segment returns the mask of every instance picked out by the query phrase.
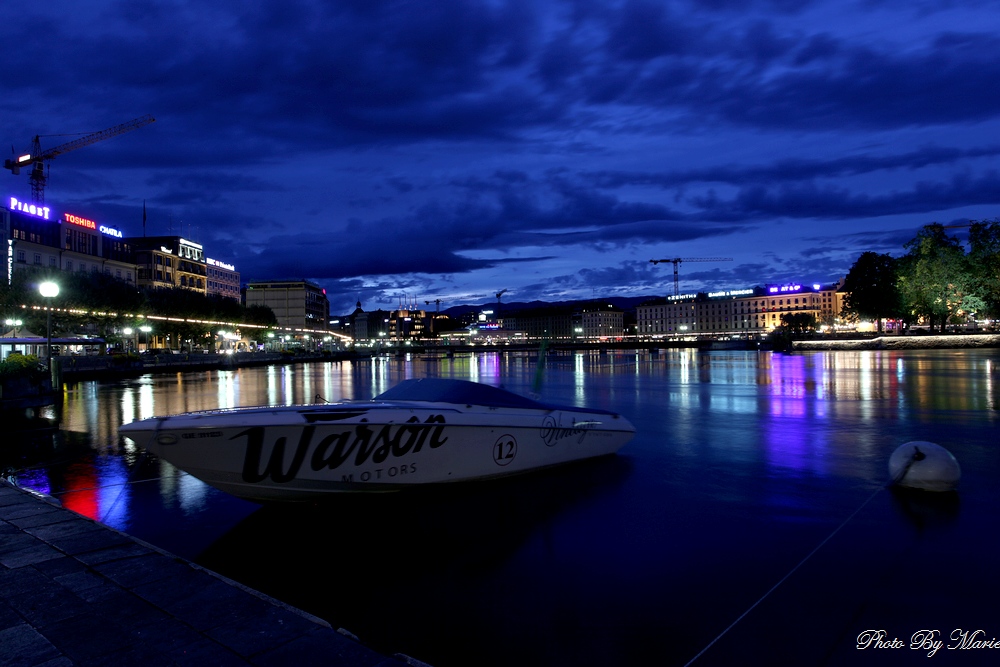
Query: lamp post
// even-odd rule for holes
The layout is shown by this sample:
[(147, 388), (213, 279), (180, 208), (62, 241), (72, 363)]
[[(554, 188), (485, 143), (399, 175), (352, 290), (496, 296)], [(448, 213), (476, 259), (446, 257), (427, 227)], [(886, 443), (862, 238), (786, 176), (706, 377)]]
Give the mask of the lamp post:
[(127, 327), (122, 330), (123, 335), (127, 337), (126, 342), (125, 348), (125, 352), (128, 353), (129, 351), (131, 341), (130, 339), (133, 333), (133, 329), (128, 327)]
[[(51, 281), (47, 281), (39, 284), (39, 291), (42, 297), (49, 300), (55, 297), (59, 294), (59, 285)], [(51, 377), (52, 361), (51, 326), (51, 302), (50, 300), (47, 309), (47, 365)]]
[(152, 329), (147, 324), (143, 326), (139, 327), (140, 331), (144, 333), (144, 342), (146, 346), (145, 350), (148, 350), (148, 336)]

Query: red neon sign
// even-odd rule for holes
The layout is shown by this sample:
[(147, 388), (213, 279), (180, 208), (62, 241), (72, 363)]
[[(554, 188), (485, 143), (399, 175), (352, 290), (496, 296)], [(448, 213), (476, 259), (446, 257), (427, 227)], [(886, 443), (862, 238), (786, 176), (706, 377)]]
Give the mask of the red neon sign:
[(96, 230), (97, 226), (94, 221), (73, 215), (68, 213), (64, 213), (65, 220), (69, 223)]

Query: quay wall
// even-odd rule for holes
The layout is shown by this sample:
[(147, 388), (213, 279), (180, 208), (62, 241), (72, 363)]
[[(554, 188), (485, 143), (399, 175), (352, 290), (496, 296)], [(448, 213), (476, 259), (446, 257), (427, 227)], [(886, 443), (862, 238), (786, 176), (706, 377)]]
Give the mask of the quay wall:
[(894, 350), (917, 349), (959, 349), (1000, 347), (1000, 334), (957, 334), (953, 335), (900, 336), (895, 335), (864, 339), (831, 340), (823, 339), (794, 341), (791, 348), (795, 351), (830, 350)]

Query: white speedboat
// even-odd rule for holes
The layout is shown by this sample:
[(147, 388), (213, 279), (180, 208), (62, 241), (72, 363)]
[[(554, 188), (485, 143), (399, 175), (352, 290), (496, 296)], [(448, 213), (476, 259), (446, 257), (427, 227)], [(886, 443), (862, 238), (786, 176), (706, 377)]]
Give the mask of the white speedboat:
[(240, 408), (157, 417), (122, 425), (121, 434), (184, 471), (225, 492), (250, 500), (308, 500), (339, 492), (391, 491), (421, 485), (493, 478), (616, 452), (633, 437), (635, 429), (627, 419), (610, 411), (550, 405), (484, 384), (450, 379), (407, 380), (371, 400), (316, 405)]

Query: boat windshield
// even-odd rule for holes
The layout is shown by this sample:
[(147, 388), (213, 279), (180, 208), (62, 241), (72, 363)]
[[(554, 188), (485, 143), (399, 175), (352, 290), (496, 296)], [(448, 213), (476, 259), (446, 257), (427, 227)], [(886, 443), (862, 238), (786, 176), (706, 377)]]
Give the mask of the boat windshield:
[(550, 410), (552, 407), (506, 390), (470, 381), (435, 378), (406, 380), (372, 399), (378, 401), (420, 401), (441, 402), (496, 407), (537, 409)]

